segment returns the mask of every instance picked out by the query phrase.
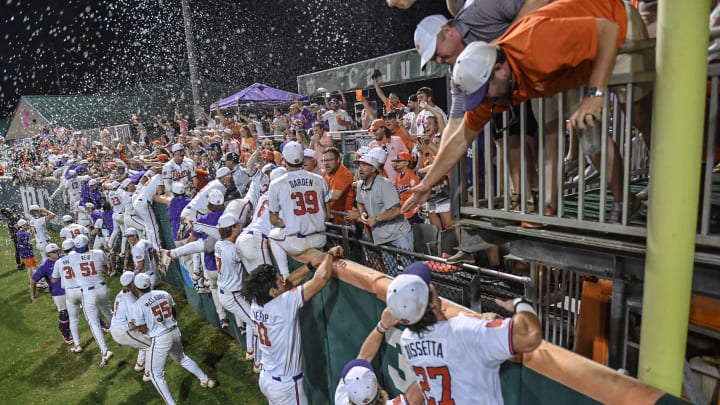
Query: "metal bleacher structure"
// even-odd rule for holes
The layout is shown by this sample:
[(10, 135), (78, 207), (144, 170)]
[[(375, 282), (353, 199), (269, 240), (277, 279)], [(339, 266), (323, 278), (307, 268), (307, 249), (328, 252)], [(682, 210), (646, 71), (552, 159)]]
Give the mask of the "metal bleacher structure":
[[(625, 201), (648, 186), (650, 155), (637, 128), (631, 124), (632, 107), (623, 107), (614, 95), (606, 95), (599, 134), (602, 157), (598, 175), (586, 179), (581, 175), (574, 181), (564, 174), (563, 162), (569, 138), (564, 117), (559, 117), (558, 160), (553, 174), (544, 172), (544, 130), (540, 124), (537, 136), (538, 201), (545, 201), (544, 185), (549, 176), (558, 176), (558, 205), (552, 215), (527, 211), (528, 202), (521, 192), (520, 209), (513, 210), (508, 161), (508, 130), (494, 144), (488, 136), (481, 136), (472, 144), (472, 157), (452, 170), (453, 209), (459, 220), (463, 250), (480, 251), (491, 243), (499, 246), (503, 263), (500, 270), (481, 265), (447, 265), (441, 254), (453, 254), (458, 245), (454, 232), (437, 232), (423, 225), (415, 227), (415, 253), (384, 246), (378, 247), (357, 237), (362, 233), (351, 227), (334, 227), (329, 232), (330, 237), (347, 246), (360, 246), (352, 260), (394, 276), (412, 261), (425, 260), (434, 264), (434, 281), (442, 296), (477, 311), (503, 312), (493, 303), (494, 298), (525, 295), (533, 298), (544, 328), (545, 340), (570, 350), (574, 348), (584, 280), (599, 279), (612, 281), (607, 349), (607, 365), (614, 368), (625, 368), (635, 375), (638, 352), (636, 342), (639, 332), (639, 317), (643, 286), (647, 230), (646, 225), (647, 208), (643, 206), (639, 215), (631, 218), (631, 207), (624, 202), (620, 220), (611, 223), (608, 213), (614, 202), (607, 186), (607, 140), (612, 139), (618, 147), (622, 160), (622, 190)], [(720, 76), (720, 65), (711, 66), (708, 70), (709, 89), (701, 187), (694, 264), (693, 295), (720, 299), (720, 173), (714, 173)], [(348, 131), (333, 134), (345, 156), (344, 163), (353, 169), (352, 151), (373, 141), (363, 131)], [(654, 82), (654, 72), (613, 75), (610, 84), (612, 88), (624, 87), (628, 99), (632, 98), (635, 85)], [(520, 190), (524, 190), (528, 181), (526, 117), (521, 112), (520, 123), (521, 129)], [(690, 330), (710, 339), (720, 339), (718, 332), (690, 326)], [(522, 220), (541, 225), (540, 229), (521, 227)], [(583, 148), (578, 148), (578, 162), (585, 162)], [(579, 163), (578, 173), (582, 174), (588, 163)], [(488, 134), (495, 130), (489, 123), (484, 132)], [(549, 101), (539, 102), (542, 112)], [(470, 180), (460, 173), (472, 173)], [(505, 124), (512, 118), (506, 113)], [(388, 268), (390, 262), (398, 264)]]

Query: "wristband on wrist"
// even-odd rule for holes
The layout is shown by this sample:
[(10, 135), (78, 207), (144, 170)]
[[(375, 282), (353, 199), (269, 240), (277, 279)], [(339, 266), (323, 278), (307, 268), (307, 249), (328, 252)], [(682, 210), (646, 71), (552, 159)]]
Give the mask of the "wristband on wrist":
[(519, 297), (521, 298), (516, 298), (513, 302), (515, 313), (525, 312), (529, 312), (535, 315), (537, 315), (537, 314), (531, 302), (523, 297)]
[(316, 269), (316, 267), (310, 262), (309, 261), (306, 265), (307, 268), (312, 272), (314, 272)]
[(380, 320), (376, 326), (376, 329), (379, 333), (384, 334), (387, 332), (387, 328), (385, 328), (382, 324)]

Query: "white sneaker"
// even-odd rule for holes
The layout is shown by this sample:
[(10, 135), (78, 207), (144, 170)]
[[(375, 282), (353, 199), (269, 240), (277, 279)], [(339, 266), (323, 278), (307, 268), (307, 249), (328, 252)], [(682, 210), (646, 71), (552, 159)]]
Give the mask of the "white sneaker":
[(73, 353), (81, 353), (83, 350), (83, 348), (79, 345), (75, 345), (69, 350)]
[(144, 371), (145, 367), (144, 364), (135, 363), (137, 364), (134, 366), (134, 370), (137, 372), (141, 372)]
[(102, 368), (106, 366), (109, 362), (111, 358), (112, 358), (114, 354), (112, 351), (108, 350), (107, 350), (103, 353), (102, 358), (102, 359), (99, 365), (100, 368)]
[(146, 372), (143, 374), (142, 380), (145, 381), (151, 381), (151, 377), (150, 373)]
[(262, 370), (262, 365), (261, 363), (257, 363), (253, 362), (253, 372), (257, 374), (259, 374)]
[(216, 384), (214, 380), (210, 379), (209, 379), (204, 382), (201, 382), (201, 387), (204, 388), (214, 388)]
[(254, 360), (254, 351), (246, 351), (245, 355), (245, 359), (248, 360)]
[(41, 289), (45, 289), (49, 288), (49, 286), (46, 280), (44, 279), (42, 279), (36, 283), (36, 287)]

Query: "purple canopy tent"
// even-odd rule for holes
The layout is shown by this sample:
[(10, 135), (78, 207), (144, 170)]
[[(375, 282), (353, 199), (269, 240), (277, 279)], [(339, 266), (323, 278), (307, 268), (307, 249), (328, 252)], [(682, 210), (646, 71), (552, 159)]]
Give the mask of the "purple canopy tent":
[[(307, 96), (302, 95), (278, 89), (259, 83), (255, 83), (250, 86), (242, 90), (237, 93), (222, 100), (219, 103), (220, 108), (224, 108), (237, 107), (250, 104), (285, 104), (294, 102), (294, 100), (303, 101), (308, 100)], [(213, 103), (210, 107), (211, 110), (215, 109), (218, 103)]]

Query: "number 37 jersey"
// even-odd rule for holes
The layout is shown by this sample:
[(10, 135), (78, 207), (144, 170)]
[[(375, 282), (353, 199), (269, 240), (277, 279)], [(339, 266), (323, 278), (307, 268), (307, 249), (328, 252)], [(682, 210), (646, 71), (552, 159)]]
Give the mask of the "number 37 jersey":
[(172, 312), (172, 309), (175, 304), (170, 294), (161, 290), (152, 290), (139, 297), (133, 306), (132, 315), (133, 323), (137, 326), (146, 325), (149, 337), (155, 337), (163, 335), (173, 329), (177, 324)]
[(304, 170), (296, 170), (288, 173), (270, 183), (268, 194), (268, 210), (273, 213), (279, 213), (285, 224), (285, 235), (290, 236), (298, 234), (307, 235), (325, 231), (325, 205), (331, 198), (328, 189), (328, 185), (322, 177)]
[(445, 404), (449, 403), (464, 404), (503, 405), (503, 401), (499, 373), (500, 364), (514, 355), (511, 345), (512, 327), (512, 319), (481, 320), (476, 318), (461, 315), (435, 324), (429, 332), (419, 335), (406, 328), (401, 335), (401, 348), (403, 356), (408, 360), (414, 374), (429, 403)]

